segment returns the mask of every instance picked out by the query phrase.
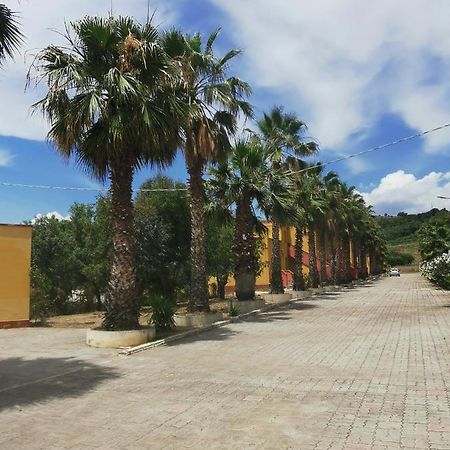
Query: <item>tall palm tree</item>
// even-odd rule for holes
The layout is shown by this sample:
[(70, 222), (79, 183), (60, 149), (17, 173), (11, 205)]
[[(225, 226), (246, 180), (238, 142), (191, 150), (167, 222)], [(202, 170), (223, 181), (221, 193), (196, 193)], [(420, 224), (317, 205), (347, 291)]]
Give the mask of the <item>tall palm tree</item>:
[(45, 80), (48, 91), (46, 96), (34, 106), (41, 109), (52, 125), (47, 136), (62, 156), (68, 158), (75, 157), (78, 163), (91, 174), (101, 180), (110, 179), (111, 214), (113, 250), (108, 298), (102, 327), (109, 330), (137, 328), (140, 306), (136, 291), (135, 267), (133, 249), (133, 221), (132, 184), (134, 171), (149, 163), (162, 165), (171, 163), (180, 142), (178, 122), (183, 110), (168, 82), (172, 64), (160, 44), (158, 32), (150, 23), (140, 26), (130, 18), (108, 18), (86, 17), (78, 21), (71, 23), (66, 35), (66, 47), (49, 46), (39, 53), (33, 66), (37, 73), (36, 80)]
[(0, 66), (7, 57), (13, 58), (14, 52), (19, 48), (23, 40), (23, 35), (20, 30), (16, 15), (4, 4), (0, 3)]
[[(287, 156), (291, 154), (299, 157), (312, 155), (317, 152), (318, 148), (317, 144), (311, 141), (307, 141), (305, 134), (307, 129), (306, 124), (297, 118), (295, 114), (289, 114), (284, 112), (282, 107), (274, 106), (269, 114), (265, 113), (262, 119), (257, 122), (264, 142), (267, 148), (270, 153), (272, 168), (276, 171), (280, 169)], [(271, 267), (271, 279), (270, 284), (272, 293), (284, 293), (282, 281), (280, 244), (279, 239), (280, 221), (286, 214), (281, 210), (269, 212), (272, 222), (272, 244)]]
[[(306, 233), (308, 237), (308, 242), (311, 247), (313, 237), (311, 231), (315, 226), (317, 218), (322, 214), (323, 202), (320, 196), (319, 177), (321, 172), (320, 169), (309, 167), (305, 162), (298, 158), (294, 157), (290, 157), (285, 161), (289, 168), (294, 188), (294, 202), (298, 210), (298, 218), (295, 224), (295, 247), (293, 283), (294, 290), (303, 290), (306, 288), (303, 270), (303, 235)], [(314, 250), (312, 256), (310, 252), (310, 265), (316, 268), (315, 256)], [(317, 278), (316, 272), (310, 268), (310, 273), (312, 272), (314, 284)]]
[(267, 196), (267, 182), (270, 168), (268, 164), (267, 153), (257, 139), (241, 139), (236, 142), (227, 161), (210, 170), (210, 177), (209, 184), (212, 188), (215, 201), (224, 201), (228, 208), (234, 203), (236, 217), (233, 247), (235, 258), (234, 276), (236, 297), (241, 301), (254, 299), (255, 293), (256, 274), (258, 266), (255, 241), (255, 229), (258, 222), (253, 206), (254, 202), (260, 205), (264, 205), (264, 200)]
[(224, 157), (230, 150), (229, 136), (236, 131), (236, 119), (238, 115), (252, 116), (252, 109), (245, 99), (251, 93), (248, 84), (237, 78), (227, 76), (230, 61), (240, 54), (240, 50), (231, 50), (220, 58), (215, 55), (213, 49), (219, 30), (212, 33), (204, 44), (200, 34), (190, 35), (173, 30), (164, 35), (164, 46), (177, 65), (183, 83), (177, 94), (190, 107), (190, 115), (183, 125), (184, 139), (184, 151), (189, 180), (191, 219), (191, 272), (190, 295), (188, 305), (188, 311), (209, 311), (206, 264), (204, 217), (204, 201), (205, 193), (203, 175), (207, 163)]

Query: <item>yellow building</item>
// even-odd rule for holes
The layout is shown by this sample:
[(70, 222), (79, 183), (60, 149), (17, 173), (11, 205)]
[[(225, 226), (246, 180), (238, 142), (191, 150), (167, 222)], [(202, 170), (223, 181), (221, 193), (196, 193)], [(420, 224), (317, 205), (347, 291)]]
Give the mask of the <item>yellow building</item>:
[[(294, 266), (295, 246), (295, 227), (280, 227), (279, 235), (281, 256), (281, 267), (285, 284), (290, 281)], [(270, 259), (272, 251), (272, 223), (268, 221), (264, 221), (263, 223), (267, 230), (263, 237), (263, 250), (261, 255), (261, 259), (263, 268), (256, 281), (256, 289), (261, 290), (268, 289), (270, 284)], [(309, 264), (308, 266), (309, 255), (308, 236), (306, 232), (303, 236), (303, 274), (309, 274)], [(235, 280), (231, 276), (226, 287), (226, 291), (230, 292), (234, 291)]]
[[(291, 284), (293, 280), (294, 263), (295, 253), (295, 227), (285, 227), (281, 226), (279, 233), (281, 256), (281, 267), (282, 271), (283, 285), (287, 286)], [(270, 262), (272, 250), (272, 223), (269, 221), (262, 222), (268, 231), (263, 236), (263, 250), (261, 256), (261, 260), (263, 268), (256, 280), (256, 290), (267, 290), (270, 285)], [(303, 237), (303, 253), (302, 257), (303, 267), (303, 274), (309, 275), (309, 247), (307, 230)], [(355, 276), (357, 271), (354, 266), (353, 249), (352, 241), (350, 244), (350, 259), (352, 275)], [(231, 276), (226, 286), (226, 292), (230, 293), (234, 292), (235, 280)], [(329, 278), (331, 275), (331, 268), (329, 262), (329, 248), (327, 245), (326, 250), (326, 260), (327, 258), (326, 271)], [(316, 250), (318, 270), (320, 270), (320, 262), (318, 256), (318, 239), (316, 239)], [(369, 259), (365, 262), (369, 267)], [(215, 283), (211, 279), (210, 283)]]
[(0, 224), (0, 328), (8, 328), (29, 326), (30, 289), (31, 245), (31, 226), (23, 225), (8, 225)]

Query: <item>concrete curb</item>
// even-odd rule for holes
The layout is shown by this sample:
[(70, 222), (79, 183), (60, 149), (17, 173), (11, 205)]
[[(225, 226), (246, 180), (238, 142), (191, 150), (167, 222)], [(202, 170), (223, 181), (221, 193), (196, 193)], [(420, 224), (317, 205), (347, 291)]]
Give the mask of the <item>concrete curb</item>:
[[(319, 296), (324, 293), (332, 291), (336, 292), (340, 292), (346, 287), (340, 286), (340, 290), (334, 286), (324, 286), (322, 294), (309, 291), (306, 296), (292, 298), (283, 302), (270, 304), (256, 310), (220, 321), (214, 323), (208, 326), (194, 329), (158, 340), (146, 343), (133, 347), (122, 349), (119, 353), (119, 355), (127, 356), (174, 342), (188, 337), (193, 336), (215, 329), (225, 326), (231, 323), (235, 323), (257, 315), (286, 305), (292, 303), (300, 301), (308, 300), (315, 296)], [(365, 281), (371, 281), (380, 277), (370, 277), (366, 280), (356, 280), (355, 285)]]

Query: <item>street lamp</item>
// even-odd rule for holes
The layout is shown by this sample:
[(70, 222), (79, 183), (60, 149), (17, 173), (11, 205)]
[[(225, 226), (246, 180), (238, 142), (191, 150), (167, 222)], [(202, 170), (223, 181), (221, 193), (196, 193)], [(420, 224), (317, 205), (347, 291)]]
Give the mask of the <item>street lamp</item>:
[(437, 198), (441, 199), (445, 199), (450, 200), (450, 197), (441, 196), (437, 196)]

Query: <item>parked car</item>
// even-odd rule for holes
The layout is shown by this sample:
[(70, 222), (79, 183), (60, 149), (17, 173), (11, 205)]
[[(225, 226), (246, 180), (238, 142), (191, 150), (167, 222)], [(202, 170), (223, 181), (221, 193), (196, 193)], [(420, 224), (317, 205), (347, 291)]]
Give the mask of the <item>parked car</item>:
[(390, 277), (395, 276), (400, 277), (400, 272), (398, 268), (391, 268), (389, 272), (389, 275)]

